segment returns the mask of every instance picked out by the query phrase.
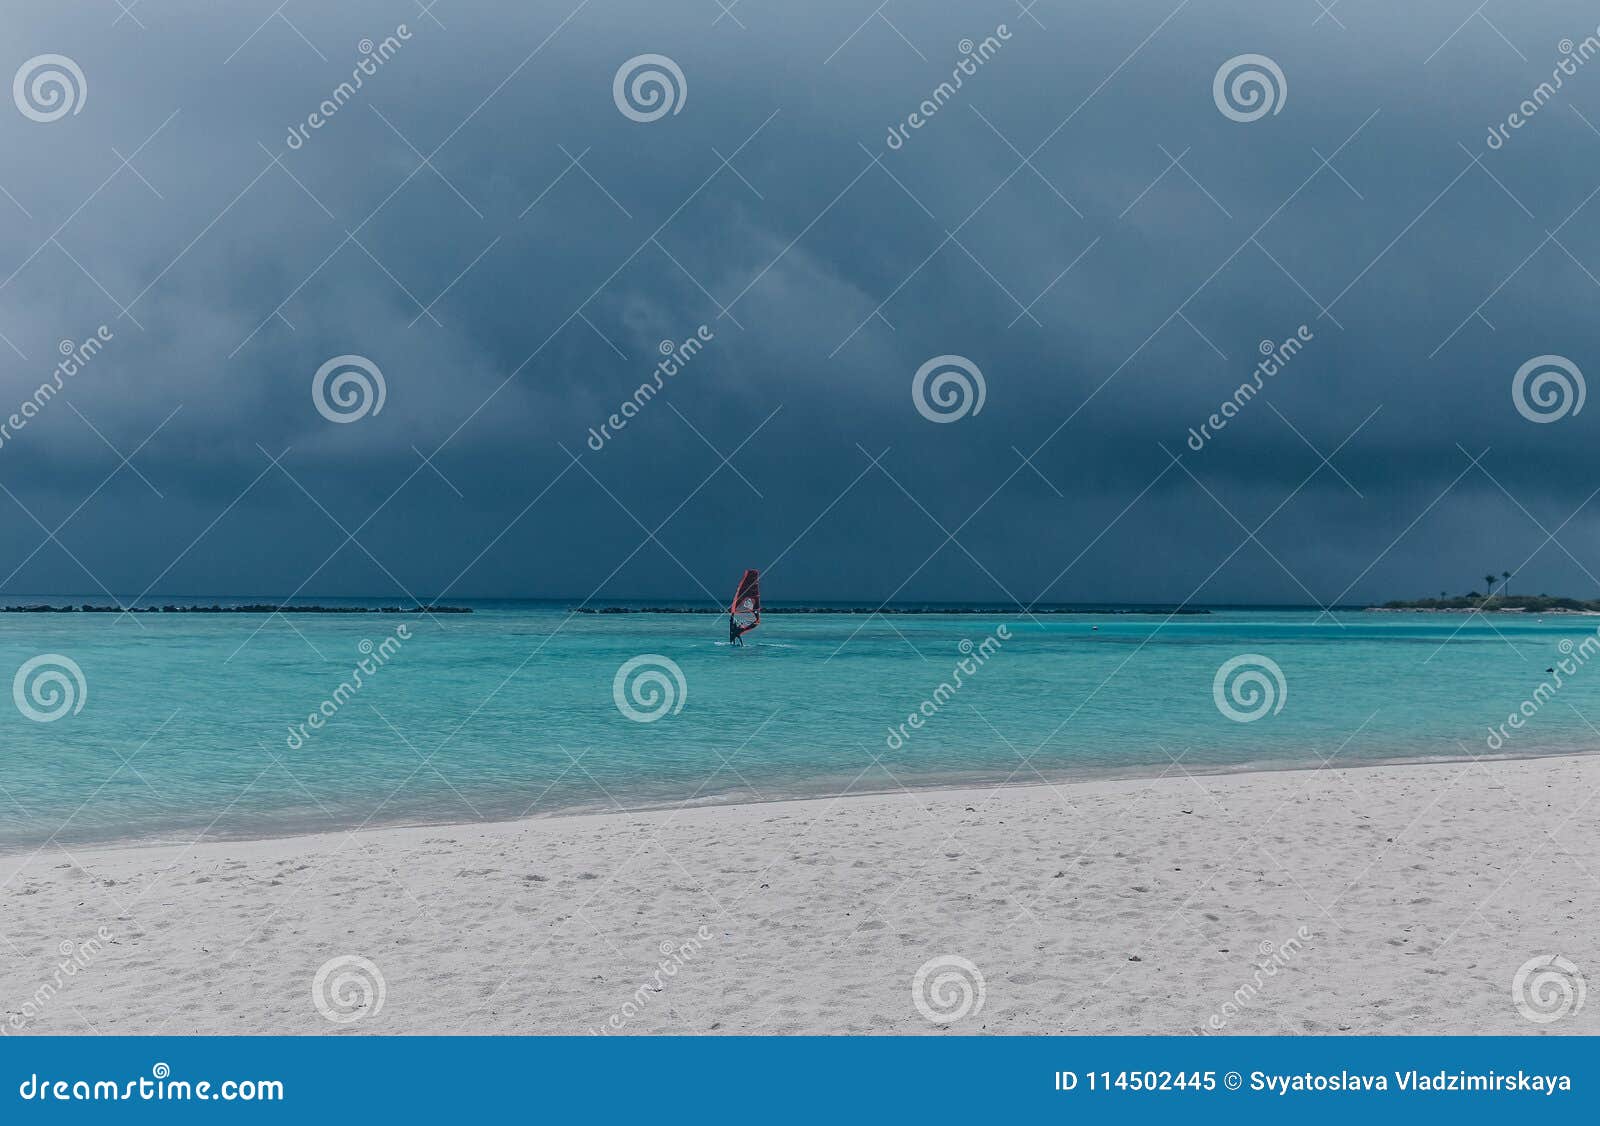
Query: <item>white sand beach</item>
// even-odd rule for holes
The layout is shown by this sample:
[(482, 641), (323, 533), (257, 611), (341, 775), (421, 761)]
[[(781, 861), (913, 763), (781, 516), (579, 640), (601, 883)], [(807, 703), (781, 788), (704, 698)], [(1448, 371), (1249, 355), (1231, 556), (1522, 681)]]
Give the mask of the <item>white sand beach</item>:
[[(0, 1024), (6, 1033), (1187, 1033), (1600, 1033), (1600, 997), (1545, 1024), (1527, 1019), (1513, 1002), (1512, 977), (1531, 958), (1557, 954), (1600, 983), (1600, 757), (1567, 758), (1089, 782), (870, 796), (173, 846), (41, 851), (0, 857)], [(968, 959), (984, 979), (960, 1020), (933, 1023), (912, 996), (918, 968), (942, 955)], [(960, 1012), (965, 997), (935, 973), (924, 985), (926, 1006), (938, 1017)], [(383, 988), (344, 1011), (339, 998), (376, 972)], [(321, 1007), (312, 994), (320, 967), (351, 955), (324, 978)]]

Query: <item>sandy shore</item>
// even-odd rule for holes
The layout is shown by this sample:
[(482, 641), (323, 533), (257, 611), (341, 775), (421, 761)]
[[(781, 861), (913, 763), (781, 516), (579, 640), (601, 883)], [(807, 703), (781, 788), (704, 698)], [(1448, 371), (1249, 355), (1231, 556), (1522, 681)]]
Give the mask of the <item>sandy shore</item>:
[[(1553, 1023), (1532, 1023), (1513, 1004), (1512, 978), (1529, 958), (1559, 954), (1600, 987), (1600, 757), (1249, 774), (932, 792), (292, 838), (0, 856), (0, 1028), (7, 1033), (640, 1032), (706, 1033), (1182, 1033), (1208, 1026), (1230, 1033), (1600, 1033), (1600, 996)], [(983, 978), (982, 1003), (959, 987), (973, 972), (946, 960), (913, 989), (920, 966), (950, 956), (967, 960)]]

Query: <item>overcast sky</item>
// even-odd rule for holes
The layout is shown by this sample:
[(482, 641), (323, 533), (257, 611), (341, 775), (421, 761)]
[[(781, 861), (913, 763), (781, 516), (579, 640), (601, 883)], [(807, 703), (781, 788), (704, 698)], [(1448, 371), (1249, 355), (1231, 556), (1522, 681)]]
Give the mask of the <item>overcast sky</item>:
[[(743, 567), (766, 568), (768, 598), (1347, 603), (1481, 587), (1485, 571), (1517, 570), (1512, 588), (1597, 596), (1600, 404), (1541, 424), (1516, 409), (1512, 377), (1534, 356), (1563, 356), (1580, 375), (1600, 373), (1600, 59), (1581, 64), (1494, 150), (1486, 142), (1600, 20), (1582, 3), (1491, 4), (1475, 17), (1467, 0), (1226, 3), (898, 0), (809, 1), (611, 0), (351, 0), (335, 5), (150, 0), (63, 5), (5, 0), (4, 74), (75, 63), (74, 112), (0, 112), (0, 420), (51, 379), (61, 344), (109, 331), (104, 350), (0, 446), (0, 594), (183, 594), (726, 597)], [(381, 411), (337, 424), (316, 409), (313, 374), (341, 354), (367, 357), (385, 384)], [(925, 361), (963, 356), (983, 375), (983, 409), (937, 424), (916, 409), (912, 379)], [(587, 439), (654, 371), (661, 345), (701, 330), (711, 341), (597, 452)], [(636, 122), (614, 100), (617, 72), (640, 54), (670, 58), (673, 112)], [(1303, 350), (1197, 452), (1188, 437), (1253, 373), (1263, 340), (1278, 344), (1305, 326)], [(1271, 112), (1217, 104), (1213, 81), (1240, 54), (1270, 58)], [(999, 48), (895, 148), (887, 139), (958, 66), (962, 41), (994, 35)], [(400, 44), (320, 126), (288, 139), (357, 67), (362, 39)]]

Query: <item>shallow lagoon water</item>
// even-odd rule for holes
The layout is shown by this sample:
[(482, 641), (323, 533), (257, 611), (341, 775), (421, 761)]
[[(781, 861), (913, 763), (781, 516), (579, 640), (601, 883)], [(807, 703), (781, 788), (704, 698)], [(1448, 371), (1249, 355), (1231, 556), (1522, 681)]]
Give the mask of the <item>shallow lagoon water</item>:
[[(1596, 617), (1229, 610), (1202, 616), (978, 613), (880, 616), (771, 613), (742, 649), (728, 647), (723, 617), (685, 614), (572, 614), (565, 604), (477, 602), (471, 615), (416, 616), (0, 614), (0, 667), (7, 676), (41, 653), (71, 657), (88, 685), (81, 710), (38, 723), (7, 700), (0, 722), (0, 848), (19, 849), (42, 843), (269, 835), (370, 825), (499, 819), (568, 811), (791, 797), (967, 782), (1034, 782), (1079, 776), (1337, 765), (1492, 754), (1487, 732), (1530, 698), (1569, 644), (1594, 636)], [(1581, 666), (1497, 753), (1528, 755), (1593, 750), (1600, 737), (1600, 667)], [(1283, 689), (1259, 719), (1238, 723), (1217, 707), (1212, 682), (1222, 664), (1245, 653), (1266, 656), (1281, 669)], [(628, 718), (614, 699), (613, 680), (624, 663), (646, 654), (669, 658), (682, 671), (682, 696), (670, 672), (640, 689), (669, 692), (680, 706), (647, 723)], [(341, 693), (370, 641), (377, 647), (403, 623), (411, 633), (355, 691)], [(1010, 635), (950, 693), (958, 661), (1004, 624)], [(890, 733), (915, 713), (923, 720), (892, 747)], [(293, 730), (335, 701), (321, 729)]]

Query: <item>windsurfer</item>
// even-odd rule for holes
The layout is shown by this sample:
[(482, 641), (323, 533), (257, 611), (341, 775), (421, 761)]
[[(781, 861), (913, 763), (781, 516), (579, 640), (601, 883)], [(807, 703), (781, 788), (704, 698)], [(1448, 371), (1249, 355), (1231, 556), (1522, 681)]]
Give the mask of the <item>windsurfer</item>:
[(759, 573), (754, 569), (745, 571), (737, 587), (729, 612), (729, 646), (743, 646), (742, 635), (760, 624), (760, 611)]

